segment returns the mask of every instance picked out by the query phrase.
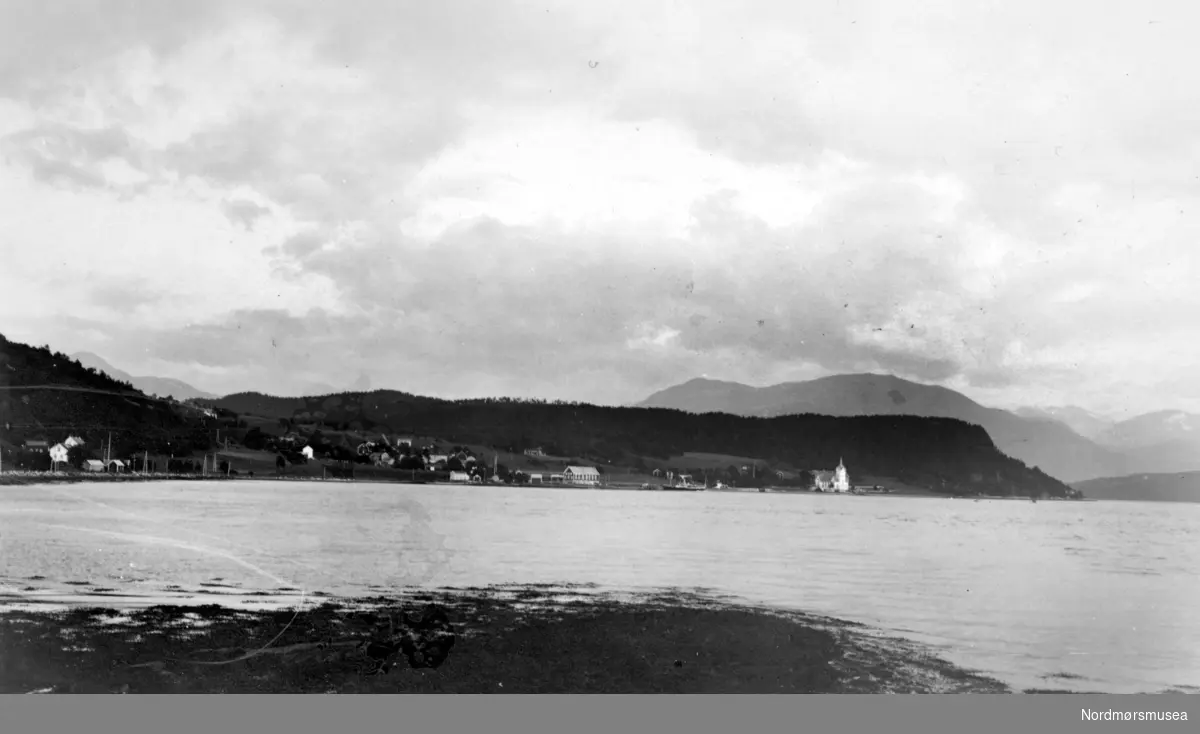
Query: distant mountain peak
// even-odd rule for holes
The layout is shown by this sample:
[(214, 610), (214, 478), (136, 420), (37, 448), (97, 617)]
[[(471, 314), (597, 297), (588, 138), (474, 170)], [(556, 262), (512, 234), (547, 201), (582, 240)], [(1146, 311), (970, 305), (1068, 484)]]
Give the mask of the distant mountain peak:
[(148, 395), (156, 395), (164, 397), (168, 395), (180, 400), (195, 398), (210, 399), (217, 398), (217, 395), (198, 389), (179, 379), (150, 376), (134, 376), (113, 366), (102, 357), (91, 352), (81, 351), (69, 356), (84, 366), (104, 372), (114, 379), (132, 384), (135, 388)]

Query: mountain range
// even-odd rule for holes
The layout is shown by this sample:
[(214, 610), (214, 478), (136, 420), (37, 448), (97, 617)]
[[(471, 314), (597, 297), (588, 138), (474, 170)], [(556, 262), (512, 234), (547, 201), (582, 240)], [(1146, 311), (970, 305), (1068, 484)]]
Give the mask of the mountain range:
[(763, 387), (699, 378), (659, 391), (639, 404), (644, 407), (670, 408), (695, 413), (717, 412), (764, 417), (806, 413), (840, 416), (875, 415), (907, 415), (954, 418), (983, 427), (1001, 451), (1066, 482), (1142, 473), (1200, 470), (1200, 417), (1178, 411), (1151, 413), (1116, 423), (1079, 408), (1025, 409), (1014, 412), (986, 407), (955, 391), (943, 387), (920, 384), (889, 375), (849, 374)]
[(1013, 411), (1016, 415), (1026, 418), (1057, 421), (1066, 425), (1080, 435), (1092, 440), (1096, 439), (1116, 424), (1115, 420), (1075, 406), (1062, 406), (1045, 408), (1028, 406), (1019, 408)]
[[(1075, 406), (1026, 407), (1011, 411), (984, 406), (949, 388), (917, 383), (891, 375), (867, 374), (838, 375), (759, 388), (735, 382), (698, 378), (655, 393), (637, 406), (674, 409), (694, 413), (718, 412), (747, 417), (770, 417), (806, 413), (834, 416), (895, 415), (952, 418), (983, 427), (1001, 451), (1064, 482), (1074, 483), (1091, 479), (1139, 474), (1174, 473), (1200, 470), (1200, 416), (1180, 411), (1157, 411), (1118, 421)], [(129, 375), (91, 352), (70, 355), (86, 367), (92, 367), (147, 394), (187, 399), (215, 400), (219, 397), (173, 378)], [(332, 386), (314, 384), (308, 394), (327, 395), (337, 392)], [(355, 385), (359, 392), (369, 388), (369, 378), (362, 374)]]
[(198, 389), (180, 380), (153, 376), (134, 376), (114, 367), (98, 355), (88, 352), (79, 352), (69, 356), (84, 366), (96, 369), (119, 381), (128, 382), (136, 389), (146, 394), (161, 397), (171, 396), (179, 400), (185, 400), (195, 398), (211, 399), (219, 396)]

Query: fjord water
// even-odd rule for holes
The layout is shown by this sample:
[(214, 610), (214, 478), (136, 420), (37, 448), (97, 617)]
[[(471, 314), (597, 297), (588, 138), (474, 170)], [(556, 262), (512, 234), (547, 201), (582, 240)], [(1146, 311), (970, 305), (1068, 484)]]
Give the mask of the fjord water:
[(186, 482), (0, 487), (0, 602), (97, 587), (152, 596), (173, 585), (188, 590), (272, 591), (287, 586), (339, 595), (363, 595), (402, 585), (457, 586), (514, 583), (593, 583), (606, 588), (700, 587), (758, 602), (863, 622), (929, 645), (953, 662), (993, 675), (1015, 687), (1145, 693), (1200, 684), (1200, 505), (1174, 503), (989, 501), (812, 495), (646, 492), (254, 481), (215, 483)]

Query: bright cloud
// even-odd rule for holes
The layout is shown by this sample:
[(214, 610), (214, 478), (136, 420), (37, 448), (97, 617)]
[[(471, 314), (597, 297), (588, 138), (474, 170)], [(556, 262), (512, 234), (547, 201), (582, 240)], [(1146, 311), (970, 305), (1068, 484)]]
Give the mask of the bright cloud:
[(1200, 409), (1191, 314), (1200, 306), (1192, 243), (1200, 234), (1200, 183), (1190, 163), (1200, 149), (1199, 70), (1189, 32), (1200, 12), (1183, 2), (1144, 3), (1101, 12), (1019, 1), (968, 10), (947, 2), (895, 4), (852, 0), (821, 7), (792, 3), (519, 3), (217, 2), (180, 10), (152, 4), (117, 10), (84, 0), (45, 6), (31, 2), (0, 30), (0, 332), (67, 351), (93, 349), (127, 371), (179, 377), (207, 390), (296, 392), (357, 381), (446, 396), (502, 394), (626, 402), (700, 373), (759, 383), (870, 369), (943, 384), (993, 404), (1073, 403), (1097, 410)]

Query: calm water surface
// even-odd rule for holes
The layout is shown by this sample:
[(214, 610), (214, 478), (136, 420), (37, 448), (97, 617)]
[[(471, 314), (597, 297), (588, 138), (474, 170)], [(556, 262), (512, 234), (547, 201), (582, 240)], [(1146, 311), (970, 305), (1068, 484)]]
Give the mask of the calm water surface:
[(606, 588), (702, 587), (760, 602), (864, 622), (934, 646), (945, 658), (996, 676), (1014, 686), (1133, 692), (1200, 685), (1200, 505), (1174, 503), (981, 501), (814, 495), (687, 493), (256, 482), (234, 483), (165, 482), (149, 484), (0, 487), (0, 592), (9, 598), (99, 587), (152, 594), (174, 584), (188, 590), (215, 583), (261, 591), (286, 587), (355, 595), (400, 585), (460, 586), (499, 583), (594, 583)]

